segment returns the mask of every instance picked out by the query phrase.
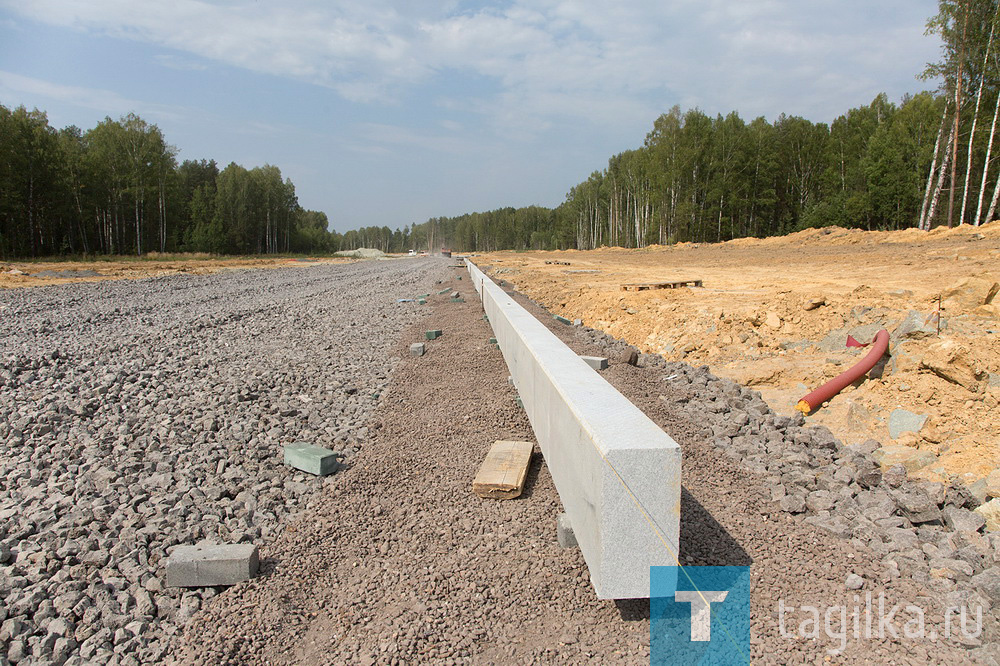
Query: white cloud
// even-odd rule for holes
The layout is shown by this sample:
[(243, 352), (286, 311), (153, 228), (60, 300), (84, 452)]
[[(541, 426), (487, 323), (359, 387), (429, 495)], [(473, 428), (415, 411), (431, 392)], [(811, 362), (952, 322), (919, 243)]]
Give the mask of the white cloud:
[[(405, 94), (454, 71), (488, 78), (497, 85), (469, 102), (504, 132), (514, 125), (540, 132), (567, 117), (596, 124), (645, 122), (677, 101), (699, 105), (712, 113), (737, 108), (746, 116), (787, 112), (825, 120), (887, 88), (892, 97), (919, 86), (911, 79), (935, 53), (934, 41), (922, 36), (924, 18), (936, 9), (934, 0), (886, 0), (873, 8), (869, 0), (844, 0), (835, 6), (804, 0), (643, 0), (623, 3), (604, 0), (519, 0), (469, 11), (455, 2), (368, 0), (332, 4), (316, 0), (295, 0), (279, 3), (239, 0), (216, 4), (203, 0), (139, 3), (129, 0), (0, 0), (9, 10), (38, 21), (147, 42), (246, 69), (327, 86), (354, 102), (396, 102)], [(170, 55), (160, 60), (167, 66), (195, 65), (198, 61)], [(912, 85), (893, 91), (907, 75)]]
[(133, 112), (159, 120), (177, 120), (187, 115), (187, 110), (181, 107), (145, 103), (123, 97), (113, 91), (60, 84), (0, 70), (0, 98), (20, 98), (23, 94), (100, 111), (117, 117)]
[(163, 66), (172, 69), (184, 71), (197, 71), (207, 69), (207, 65), (189, 58), (185, 58), (174, 54), (161, 54), (155, 56), (155, 60)]

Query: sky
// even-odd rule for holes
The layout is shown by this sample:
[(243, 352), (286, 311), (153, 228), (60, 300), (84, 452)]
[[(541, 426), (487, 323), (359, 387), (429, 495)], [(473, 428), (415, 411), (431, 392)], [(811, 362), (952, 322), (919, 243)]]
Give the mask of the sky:
[(611, 155), (641, 146), (655, 119), (676, 104), (715, 115), (736, 110), (746, 121), (761, 115), (772, 121), (782, 112), (825, 123), (885, 92), (891, 100), (937, 86), (916, 77), (941, 52), (938, 38), (924, 35), (926, 19), (937, 11), (937, 0), (514, 0), (503, 2), (425, 0), (0, 0), (0, 104), (42, 109), (57, 129), (71, 124), (87, 130), (102, 120), (134, 112), (158, 126), (183, 159), (214, 159), (220, 164), (277, 165), (295, 184), (301, 206), (325, 212), (337, 231), (373, 225), (399, 228), (431, 218), (512, 206), (558, 206), (572, 187), (606, 166)]

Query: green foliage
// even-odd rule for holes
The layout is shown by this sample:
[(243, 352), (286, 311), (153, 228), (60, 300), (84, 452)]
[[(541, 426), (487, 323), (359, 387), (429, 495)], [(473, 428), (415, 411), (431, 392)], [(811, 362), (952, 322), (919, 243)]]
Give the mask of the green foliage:
[(20, 107), (11, 111), (0, 104), (0, 257), (19, 257), (90, 254), (112, 255), (175, 251), (254, 254), (290, 252), (328, 252), (339, 248), (339, 235), (328, 232), (326, 215), (303, 210), (298, 204), (294, 186), (275, 166), (267, 165), (248, 170), (233, 163), (220, 173), (215, 161), (186, 161), (177, 166), (176, 149), (169, 145), (158, 127), (131, 113), (118, 120), (106, 119), (85, 133), (73, 126), (57, 131), (49, 125), (45, 113)]

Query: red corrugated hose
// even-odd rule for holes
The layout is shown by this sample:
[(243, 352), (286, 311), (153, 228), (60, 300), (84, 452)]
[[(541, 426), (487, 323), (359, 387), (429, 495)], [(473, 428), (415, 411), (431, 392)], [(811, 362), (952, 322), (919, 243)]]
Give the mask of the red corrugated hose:
[[(853, 383), (870, 371), (888, 350), (889, 336), (887, 330), (882, 329), (876, 335), (872, 343), (872, 348), (862, 360), (830, 381), (816, 389), (801, 399), (796, 406), (796, 409), (804, 414), (808, 414), (836, 395), (847, 386)], [(848, 343), (850, 345), (851, 337)]]

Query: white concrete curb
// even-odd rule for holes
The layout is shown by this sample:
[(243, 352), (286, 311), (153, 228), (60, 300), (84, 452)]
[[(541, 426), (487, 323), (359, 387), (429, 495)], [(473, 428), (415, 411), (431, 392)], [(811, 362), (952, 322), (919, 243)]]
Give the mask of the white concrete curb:
[(483, 305), (524, 406), (591, 574), (592, 583), (600, 599), (649, 597), (649, 566), (678, 565), (681, 474), (681, 452), (677, 443), (466, 258), (472, 282), (482, 298)]

